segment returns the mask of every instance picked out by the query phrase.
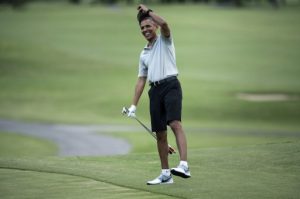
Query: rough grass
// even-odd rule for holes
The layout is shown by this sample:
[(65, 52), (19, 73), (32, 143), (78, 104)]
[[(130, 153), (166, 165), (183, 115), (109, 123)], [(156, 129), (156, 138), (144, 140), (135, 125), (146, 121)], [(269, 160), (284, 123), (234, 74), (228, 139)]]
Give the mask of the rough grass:
[[(70, 6), (66, 4), (31, 4), (24, 10), (19, 12), (8, 9), (2, 9), (0, 15), (0, 59), (0, 117), (52, 122), (95, 123), (126, 123), (120, 116), (120, 110), (125, 105), (130, 105), (137, 74), (138, 56), (145, 42), (140, 34), (135, 15), (136, 11), (135, 7)], [(300, 101), (273, 102), (255, 103), (242, 101), (236, 98), (236, 93), (245, 92), (263, 92), (288, 93), (299, 96), (300, 90), (299, 78), (300, 71), (299, 64), (300, 40), (299, 9), (288, 7), (278, 10), (266, 9), (236, 9), (187, 5), (189, 6), (157, 6), (153, 8), (169, 21), (175, 41), (178, 65), (184, 93), (184, 119), (188, 124), (211, 123), (262, 123), (290, 125), (298, 126)], [(148, 119), (148, 108), (147, 95), (144, 94), (139, 106), (138, 113), (142, 119)]]
[(33, 157), (38, 157), (56, 155), (58, 151), (57, 146), (53, 143), (47, 140), (41, 139), (39, 138), (26, 136), (18, 134), (2, 132), (0, 132), (0, 156), (3, 157), (28, 157), (26, 156)]
[[(222, 128), (217, 129), (207, 128), (198, 128), (194, 129), (186, 128), (185, 131), (189, 148), (191, 150), (202, 148), (225, 147), (238, 147), (250, 145), (272, 144), (279, 143), (292, 142), (296, 139), (299, 139), (299, 132), (295, 131), (284, 130), (278, 131), (274, 130), (270, 130), (256, 129), (239, 129), (227, 128)], [(130, 132), (108, 133), (108, 135), (119, 137), (126, 139), (134, 146), (131, 152), (135, 153), (156, 152), (156, 141), (145, 131), (140, 131), (138, 132)], [(171, 130), (169, 130), (168, 135), (168, 139), (170, 144), (176, 148), (176, 142), (173, 134)]]

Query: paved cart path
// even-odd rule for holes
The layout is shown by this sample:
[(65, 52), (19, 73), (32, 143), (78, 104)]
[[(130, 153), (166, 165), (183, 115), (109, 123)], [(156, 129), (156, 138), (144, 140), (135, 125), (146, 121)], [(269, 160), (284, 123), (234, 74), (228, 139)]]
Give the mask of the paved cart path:
[(0, 131), (4, 132), (13, 133), (26, 134), (24, 135), (34, 136), (50, 140), (57, 144), (59, 148), (59, 156), (98, 156), (115, 155), (126, 154), (131, 150), (131, 146), (128, 142), (123, 139), (113, 137), (106, 134), (101, 134), (99, 133), (118, 132), (136, 131), (138, 129), (130, 126), (114, 125), (72, 125), (52, 124), (30, 123), (20, 122), (0, 119)]

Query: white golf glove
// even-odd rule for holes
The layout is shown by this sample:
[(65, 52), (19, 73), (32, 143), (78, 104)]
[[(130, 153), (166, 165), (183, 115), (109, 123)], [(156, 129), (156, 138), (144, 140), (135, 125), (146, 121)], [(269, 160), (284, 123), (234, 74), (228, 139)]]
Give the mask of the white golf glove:
[(131, 105), (130, 108), (128, 108), (127, 116), (133, 118), (137, 117), (136, 116), (135, 114), (136, 110), (136, 106), (135, 105)]

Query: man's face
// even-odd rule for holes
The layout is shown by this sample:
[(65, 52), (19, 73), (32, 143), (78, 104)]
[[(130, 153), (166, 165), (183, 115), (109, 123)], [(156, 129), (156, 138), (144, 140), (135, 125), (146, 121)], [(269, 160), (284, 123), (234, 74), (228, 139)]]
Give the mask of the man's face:
[(140, 25), (141, 31), (141, 32), (148, 41), (151, 41), (156, 38), (156, 31), (158, 27), (157, 26), (154, 21), (153, 21), (150, 19), (146, 19), (142, 21)]

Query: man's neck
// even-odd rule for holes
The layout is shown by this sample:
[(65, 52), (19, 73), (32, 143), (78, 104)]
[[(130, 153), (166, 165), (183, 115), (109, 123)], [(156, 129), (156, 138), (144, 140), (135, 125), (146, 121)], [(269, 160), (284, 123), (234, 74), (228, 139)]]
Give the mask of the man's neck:
[(150, 40), (148, 40), (148, 45), (146, 46), (151, 47), (152, 47), (155, 42), (157, 38), (157, 36), (155, 37)]

